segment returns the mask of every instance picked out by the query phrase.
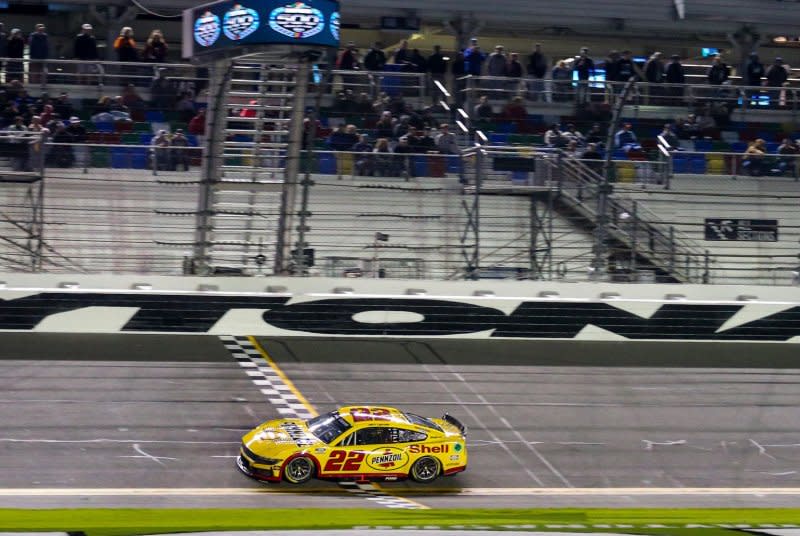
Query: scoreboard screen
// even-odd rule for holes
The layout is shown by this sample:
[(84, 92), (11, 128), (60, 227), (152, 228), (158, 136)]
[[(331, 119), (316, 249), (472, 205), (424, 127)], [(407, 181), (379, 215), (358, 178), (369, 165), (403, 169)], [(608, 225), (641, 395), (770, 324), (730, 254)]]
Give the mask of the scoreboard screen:
[(224, 0), (185, 10), (183, 16), (183, 56), (189, 58), (241, 46), (277, 44), (282, 45), (290, 44), (333, 47), (338, 48), (340, 23), (339, 4), (337, 0)]

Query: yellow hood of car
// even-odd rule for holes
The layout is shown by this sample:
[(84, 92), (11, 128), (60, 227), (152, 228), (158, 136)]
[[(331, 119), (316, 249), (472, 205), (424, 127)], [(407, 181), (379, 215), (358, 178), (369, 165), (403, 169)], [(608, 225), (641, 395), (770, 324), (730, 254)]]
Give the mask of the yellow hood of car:
[(296, 419), (280, 419), (266, 422), (248, 433), (242, 439), (243, 444), (255, 454), (265, 457), (284, 457), (289, 454), (325, 444), (310, 432), (304, 420)]

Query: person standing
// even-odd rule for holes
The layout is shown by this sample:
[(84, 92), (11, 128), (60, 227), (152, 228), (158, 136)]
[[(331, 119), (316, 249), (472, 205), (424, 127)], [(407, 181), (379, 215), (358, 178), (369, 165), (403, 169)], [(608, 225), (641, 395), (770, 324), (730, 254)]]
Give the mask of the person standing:
[(745, 82), (747, 86), (754, 87), (762, 86), (762, 79), (765, 75), (765, 67), (760, 61), (758, 54), (755, 52), (751, 52), (745, 70)]
[(723, 62), (720, 55), (716, 55), (712, 61), (712, 65), (708, 68), (707, 77), (709, 85), (720, 86), (729, 79), (730, 73), (730, 69), (728, 65)]
[[(487, 62), (487, 75), (491, 77), (506, 77), (508, 73), (508, 60), (503, 47), (504, 46), (498, 45), (495, 48), (495, 52), (489, 55)], [(503, 88), (504, 80), (491, 80), (488, 85), (496, 90)], [(497, 98), (503, 95), (496, 95)]]
[(519, 60), (519, 54), (513, 51), (510, 55), (506, 73), (507, 77), (512, 78), (508, 82), (508, 90), (512, 92), (512, 96), (517, 94), (520, 89), (520, 81), (522, 80), (523, 72), (523, 68), (522, 64)]
[(776, 88), (782, 88), (788, 79), (788, 72), (784, 65), (783, 61), (781, 57), (776, 57), (774, 63), (769, 68), (766, 73), (766, 86), (770, 87), (770, 106), (776, 107), (782, 105), (781, 100), (785, 101), (785, 97), (781, 99), (781, 90)]
[(119, 35), (114, 42), (114, 48), (117, 54), (118, 61), (123, 62), (134, 62), (139, 61), (139, 56), (135, 40), (134, 39), (134, 33), (132, 27), (123, 27)]
[(591, 79), (595, 74), (595, 66), (593, 60), (588, 57), (588, 47), (581, 47), (579, 56), (576, 57), (573, 69), (577, 74), (578, 79), (577, 86), (577, 104), (582, 105), (588, 103), (590, 99), (590, 93), (591, 89), (589, 83)]
[(369, 71), (383, 71), (387, 61), (386, 55), (382, 49), (382, 44), (378, 42), (375, 42), (365, 56), (363, 61), (365, 69)]
[[(119, 35), (115, 40), (113, 46), (116, 51), (118, 62), (135, 62), (139, 61), (139, 55), (134, 37), (134, 33), (132, 27), (123, 27)], [(132, 76), (136, 75), (136, 68), (132, 66), (124, 66), (120, 69), (123, 76), (127, 75), (132, 77), (124, 82), (136, 84), (137, 79)]]
[(671, 56), (671, 63), (667, 66), (666, 71), (665, 80), (667, 84), (670, 84), (669, 90), (669, 94), (672, 100), (672, 105), (679, 105), (683, 103), (684, 87), (686, 81), (684, 68), (680, 60), (680, 56), (676, 54)]
[(548, 63), (546, 58), (541, 49), (542, 45), (538, 43), (535, 44), (533, 52), (528, 57), (527, 71), (528, 81), (527, 88), (528, 92), (527, 95), (529, 100), (538, 100), (541, 93), (542, 100), (546, 100), (543, 92), (544, 88), (544, 79), (546, 75)]
[(434, 102), (438, 102), (438, 100), (435, 96), (437, 93), (435, 83), (437, 81), (444, 86), (446, 83), (445, 79), (448, 66), (447, 65), (447, 61), (441, 51), (441, 46), (437, 45), (434, 45), (433, 52), (427, 59), (427, 68), (430, 76), (431, 90), (432, 88), (431, 95), (434, 96)]
[(49, 59), (49, 38), (44, 24), (37, 24), (34, 33), (30, 34), (28, 39), (29, 43), (29, 58), (32, 60), (29, 65), (29, 82), (35, 84), (46, 84), (47, 63), (43, 60)]
[(19, 82), (23, 82), (23, 64), (21, 60), (23, 59), (26, 42), (21, 30), (17, 28), (13, 28), (9, 37), (7, 45), (7, 57), (13, 59), (7, 63), (7, 71), (6, 82), (9, 83), (14, 80), (18, 80)]
[(654, 52), (645, 64), (644, 69), (645, 79), (648, 83), (649, 101), (650, 104), (660, 104), (660, 98), (663, 93), (663, 87), (660, 85), (664, 83), (665, 73), (665, 69), (661, 59), (661, 52)]
[(161, 31), (157, 29), (152, 31), (147, 41), (142, 55), (145, 62), (162, 63), (166, 62), (168, 47)]
[(86, 23), (81, 26), (81, 33), (77, 35), (74, 41), (74, 58), (82, 62), (78, 64), (77, 69), (79, 74), (78, 81), (81, 84), (91, 83), (92, 79), (91, 75), (98, 72), (97, 64), (95, 62), (99, 59), (96, 39), (93, 33), (93, 28), (91, 24)]

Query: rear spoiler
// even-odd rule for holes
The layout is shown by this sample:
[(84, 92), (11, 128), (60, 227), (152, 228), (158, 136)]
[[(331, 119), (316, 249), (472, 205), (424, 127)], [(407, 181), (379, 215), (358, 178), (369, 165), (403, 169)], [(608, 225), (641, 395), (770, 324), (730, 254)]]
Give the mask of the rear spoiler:
[(462, 434), (466, 436), (466, 427), (457, 419), (446, 413), (441, 418), (446, 422), (457, 427)]

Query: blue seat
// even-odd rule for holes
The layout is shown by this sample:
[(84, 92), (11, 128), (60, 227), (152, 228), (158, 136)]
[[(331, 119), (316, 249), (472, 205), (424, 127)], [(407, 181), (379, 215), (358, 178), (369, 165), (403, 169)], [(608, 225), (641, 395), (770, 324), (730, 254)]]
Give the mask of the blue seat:
[(154, 135), (150, 134), (140, 134), (139, 139), (139, 144), (145, 145), (149, 145), (152, 141)]
[(117, 169), (127, 169), (132, 167), (132, 156), (127, 148), (113, 148), (111, 151), (111, 167)]
[(95, 127), (98, 132), (111, 133), (115, 132), (114, 122), (99, 122), (95, 123)]
[(453, 155), (449, 155), (446, 157), (447, 163), (447, 172), (457, 174), (461, 172), (461, 160), (459, 156)]
[(428, 158), (424, 156), (414, 156), (412, 162), (414, 176), (419, 177), (426, 177), (430, 175), (428, 167)]
[(154, 122), (165, 122), (165, 117), (163, 111), (154, 110), (150, 110), (145, 112), (145, 117), (146, 121), (151, 123)]
[(337, 162), (335, 156), (332, 152), (319, 152), (319, 174), (326, 174), (335, 175), (338, 173), (337, 168)]
[(513, 184), (523, 185), (527, 184), (528, 180), (529, 172), (525, 171), (513, 171), (511, 179)]
[(489, 134), (489, 139), (490, 143), (495, 144), (505, 144), (508, 142), (509, 134), (507, 133), (493, 132)]
[(745, 142), (734, 142), (732, 143), (731, 144), (731, 152), (740, 153), (740, 152), (744, 152), (747, 148), (748, 144)]
[(779, 143), (775, 142), (767, 142), (766, 144), (767, 152), (770, 153), (775, 153), (780, 145)]
[(695, 151), (702, 152), (708, 152), (712, 151), (712, 144), (711, 140), (701, 140), (699, 139), (694, 141), (694, 147)]
[(689, 159), (687, 154), (677, 153), (673, 153), (673, 173), (689, 173)]
[(706, 173), (707, 167), (707, 162), (705, 158), (691, 158), (689, 161), (689, 172), (691, 173), (702, 174)]

